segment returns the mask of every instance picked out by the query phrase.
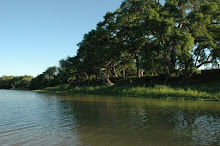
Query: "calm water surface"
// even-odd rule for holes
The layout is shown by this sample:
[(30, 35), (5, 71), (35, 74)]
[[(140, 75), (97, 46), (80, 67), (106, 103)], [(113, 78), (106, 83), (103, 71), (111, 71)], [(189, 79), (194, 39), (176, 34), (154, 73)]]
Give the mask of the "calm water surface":
[(136, 98), (108, 97), (94, 96), (62, 96), (38, 93), (26, 91), (0, 90), (0, 145), (56, 145), (90, 145), (92, 146), (117, 145), (131, 146), (136, 145), (220, 145), (220, 102), (183, 101), (163, 100)]

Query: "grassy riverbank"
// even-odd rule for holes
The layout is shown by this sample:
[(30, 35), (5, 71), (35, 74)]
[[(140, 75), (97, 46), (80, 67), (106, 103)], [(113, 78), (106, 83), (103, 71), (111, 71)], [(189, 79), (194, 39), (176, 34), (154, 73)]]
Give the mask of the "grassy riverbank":
[(139, 97), (160, 98), (165, 98), (191, 100), (210, 100), (219, 101), (220, 99), (220, 83), (217, 81), (211, 81), (213, 82), (196, 84), (188, 85), (183, 85), (179, 86), (175, 85), (170, 86), (160, 85), (148, 86), (144, 87), (119, 85), (111, 86), (98, 86), (94, 87), (90, 86), (84, 87), (78, 87), (72, 88), (68, 85), (62, 85), (54, 87), (49, 87), (42, 90), (35, 90), (38, 92), (54, 93), (71, 94), (79, 94), (100, 95), (121, 96)]

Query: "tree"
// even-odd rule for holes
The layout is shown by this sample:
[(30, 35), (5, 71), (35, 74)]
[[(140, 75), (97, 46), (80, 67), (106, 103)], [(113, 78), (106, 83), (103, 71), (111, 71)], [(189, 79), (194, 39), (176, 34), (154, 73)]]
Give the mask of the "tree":
[(83, 79), (87, 77), (87, 74), (85, 72), (85, 68), (80, 60), (78, 56), (73, 57), (69, 57), (69, 56), (65, 59), (60, 60), (59, 65), (57, 79), (60, 80), (61, 83), (70, 83), (74, 85), (76, 85), (80, 82), (80, 78)]
[(9, 89), (13, 88), (22, 89), (29, 89), (29, 88), (31, 81), (34, 78), (31, 76), (24, 75), (26, 76), (4, 76), (0, 77), (0, 89)]
[(119, 8), (113, 12), (107, 12), (103, 21), (99, 22), (96, 28), (85, 34), (83, 39), (78, 45), (79, 48), (76, 56), (62, 59), (57, 72), (53, 67), (38, 76), (33, 81), (38, 79), (40, 83), (39, 87), (50, 86), (52, 80), (63, 84), (70, 83), (78, 85), (96, 75), (100, 77), (105, 84), (113, 85), (109, 77), (117, 77), (121, 70), (125, 79), (127, 71), (136, 69), (136, 75), (139, 77), (143, 76), (143, 70), (149, 74), (154, 75), (164, 74), (164, 82), (168, 84), (170, 76), (176, 75), (184, 75), (184, 80), (189, 78), (192, 74), (202, 66), (208, 64), (214, 65), (219, 63), (220, 55), (219, 41), (220, 35), (220, 27), (219, 23), (220, 15), (220, 0), (167, 0), (164, 6), (160, 4), (159, 0), (124, 0)]
[(220, 33), (220, 1), (218, 0), (207, 0), (205, 1), (193, 1), (192, 6), (193, 4), (193, 8), (188, 15), (188, 27), (192, 35), (195, 39), (195, 43), (193, 53), (194, 56), (193, 65), (195, 69), (198, 69), (205, 64), (216, 63), (220, 56), (220, 47), (219, 43)]
[(144, 24), (144, 18), (146, 11), (152, 7), (156, 8), (160, 7), (160, 4), (156, 3), (155, 1), (143, 0), (137, 1), (139, 0), (126, 0), (121, 4), (120, 8), (120, 12), (117, 18), (117, 24), (119, 28), (118, 36), (123, 43), (124, 52), (128, 52), (132, 55), (135, 60), (137, 72), (137, 76), (140, 77), (140, 66), (141, 58), (144, 47), (148, 42), (149, 31), (145, 29)]

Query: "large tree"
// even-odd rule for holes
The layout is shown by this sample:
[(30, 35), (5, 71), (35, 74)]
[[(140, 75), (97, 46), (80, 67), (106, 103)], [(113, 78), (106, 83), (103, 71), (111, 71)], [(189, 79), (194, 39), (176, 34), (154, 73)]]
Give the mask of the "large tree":
[(192, 35), (195, 39), (193, 55), (194, 55), (194, 62), (193, 66), (197, 69), (204, 65), (209, 64), (213, 64), (219, 61), (220, 53), (220, 46), (219, 42), (220, 34), (220, 1), (218, 0), (214, 0), (196, 1), (194, 0), (192, 3), (192, 9), (189, 13), (187, 17), (188, 21), (188, 27)]

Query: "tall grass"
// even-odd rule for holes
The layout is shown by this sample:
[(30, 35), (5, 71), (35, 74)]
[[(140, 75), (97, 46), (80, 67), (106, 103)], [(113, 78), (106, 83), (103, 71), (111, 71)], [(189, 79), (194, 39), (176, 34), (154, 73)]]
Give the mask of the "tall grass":
[(94, 87), (90, 86), (86, 87), (80, 87), (72, 88), (72, 89), (67, 85), (62, 85), (54, 87), (46, 88), (43, 90), (37, 90), (40, 92), (58, 93), (77, 94), (81, 94), (102, 95), (122, 96), (139, 97), (160, 98), (166, 98), (192, 100), (215, 100), (219, 101), (220, 99), (220, 92), (213, 92), (199, 91), (198, 89), (186, 87), (173, 87), (162, 85), (156, 85), (152, 87), (142, 87), (122, 86), (98, 86)]
[(200, 92), (196, 90), (193, 90), (189, 89), (185, 90), (180, 88), (175, 89), (168, 86), (160, 85), (156, 85), (156, 86), (148, 88), (140, 87), (134, 87), (129, 90), (123, 90), (124, 93), (128, 95), (137, 96), (151, 97), (160, 98), (172, 98), (189, 99), (197, 99), (204, 98), (208, 98), (211, 96), (208, 93), (204, 92)]

